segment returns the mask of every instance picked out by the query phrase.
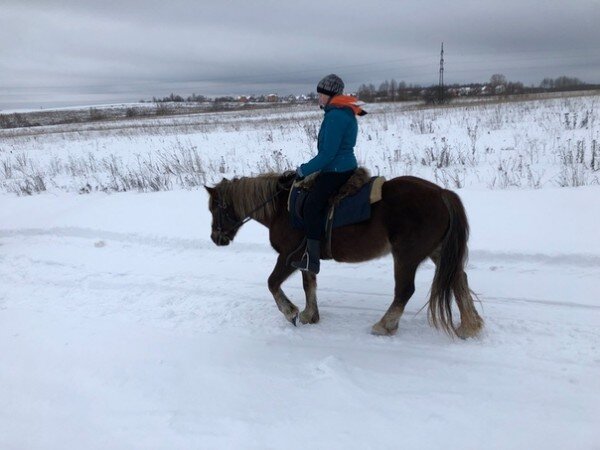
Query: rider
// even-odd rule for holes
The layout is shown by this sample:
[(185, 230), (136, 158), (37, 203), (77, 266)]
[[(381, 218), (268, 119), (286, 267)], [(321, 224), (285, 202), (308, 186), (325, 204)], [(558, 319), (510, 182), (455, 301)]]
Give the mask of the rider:
[(304, 204), (303, 211), (307, 242), (306, 249), (301, 260), (291, 262), (292, 266), (301, 270), (318, 274), (320, 266), (320, 248), (329, 198), (347, 181), (357, 168), (357, 162), (354, 152), (358, 129), (356, 117), (367, 113), (358, 106), (356, 98), (348, 95), (343, 95), (344, 84), (341, 78), (333, 73), (325, 77), (318, 83), (317, 90), (319, 97), (319, 105), (325, 112), (324, 118), (319, 131), (317, 144), (318, 154), (308, 162), (299, 166), (296, 170), (297, 177), (301, 179), (316, 172), (320, 172)]

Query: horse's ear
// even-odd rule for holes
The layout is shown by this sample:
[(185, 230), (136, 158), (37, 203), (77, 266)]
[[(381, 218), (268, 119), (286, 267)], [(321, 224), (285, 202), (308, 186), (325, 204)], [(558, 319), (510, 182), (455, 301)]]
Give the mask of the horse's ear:
[(204, 186), (204, 187), (208, 193), (209, 195), (213, 195), (213, 194), (215, 190), (216, 189), (205, 185)]

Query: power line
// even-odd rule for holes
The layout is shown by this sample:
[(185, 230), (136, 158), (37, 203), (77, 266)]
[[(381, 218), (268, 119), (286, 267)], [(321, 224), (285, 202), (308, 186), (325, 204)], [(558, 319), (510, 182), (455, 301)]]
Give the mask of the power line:
[(440, 91), (443, 92), (444, 82), (443, 74), (444, 72), (444, 52), (443, 43), (442, 41), (441, 48), (440, 64), (439, 83)]

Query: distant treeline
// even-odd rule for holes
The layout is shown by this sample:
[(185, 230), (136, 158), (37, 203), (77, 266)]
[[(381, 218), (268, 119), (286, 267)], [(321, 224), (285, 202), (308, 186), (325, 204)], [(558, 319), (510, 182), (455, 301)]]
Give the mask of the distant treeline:
[[(162, 102), (191, 102), (200, 103), (212, 101), (211, 99), (202, 95), (196, 95), (195, 93), (190, 96), (186, 98), (182, 97), (182, 96), (171, 93), (170, 96), (165, 97), (161, 98), (153, 97), (151, 101), (155, 103)], [(148, 102), (148, 101), (142, 99), (140, 102), (143, 103)]]
[(268, 103), (285, 102), (287, 103), (316, 101), (316, 94), (312, 93), (300, 95), (289, 95), (281, 97), (276, 94), (261, 95), (221, 96), (212, 98), (206, 96), (194, 94), (184, 98), (183, 96), (172, 93), (170, 95), (162, 98), (153, 97), (152, 100), (140, 100), (141, 103), (181, 103), (185, 102), (190, 103), (226, 103), (230, 102), (253, 103)]
[(508, 81), (503, 74), (494, 74), (487, 83), (452, 84), (444, 86), (443, 90), (438, 86), (424, 87), (420, 85), (408, 84), (394, 80), (386, 80), (377, 87), (372, 84), (362, 84), (357, 91), (357, 97), (366, 102), (415, 101), (424, 100), (428, 102), (443, 102), (458, 97), (501, 95), (512, 95), (579, 90), (600, 89), (600, 84), (587, 84), (574, 77), (561, 76), (554, 79), (546, 78), (537, 86), (526, 86), (521, 82)]
[[(502, 74), (494, 74), (487, 83), (452, 84), (444, 86), (442, 91), (439, 86), (425, 86), (417, 84), (408, 84), (404, 81), (386, 80), (377, 86), (373, 84), (362, 84), (354, 94), (361, 100), (371, 103), (376, 102), (385, 102), (408, 101), (445, 102), (458, 97), (470, 97), (497, 95), (510, 95), (579, 90), (600, 89), (600, 85), (585, 83), (575, 77), (561, 76), (554, 79), (545, 77), (538, 85), (525, 86), (522, 82), (510, 81)], [(153, 97), (151, 102), (158, 103), (188, 102), (195, 103), (225, 103), (230, 102), (253, 103), (266, 103), (283, 102), (287, 103), (306, 102), (316, 102), (316, 95), (312, 92), (307, 94), (279, 96), (275, 94), (251, 96), (225, 96), (213, 98), (196, 94), (186, 97), (172, 93), (168, 96), (161, 98)], [(140, 102), (150, 102), (145, 99)]]
[[(252, 96), (224, 96), (215, 98), (194, 94), (185, 98), (173, 93), (166, 97), (149, 100), (139, 100), (141, 104), (137, 105), (78, 108), (70, 110), (39, 110), (26, 113), (0, 113), (0, 129), (18, 128), (111, 120), (129, 118), (159, 116), (278, 107), (296, 103), (316, 103), (316, 92), (311, 92), (303, 95), (289, 95), (281, 97), (275, 94)], [(377, 87), (373, 84), (362, 84), (354, 94), (361, 100), (369, 103), (380, 102), (423, 101), (427, 103), (446, 103), (454, 98), (498, 96), (584, 90), (600, 90), (600, 85), (585, 83), (574, 77), (561, 76), (556, 78), (545, 78), (536, 86), (526, 86), (520, 82), (508, 81), (503, 74), (493, 74), (488, 83), (455, 84), (444, 86), (442, 90), (439, 86), (424, 86), (391, 80), (384, 81)]]

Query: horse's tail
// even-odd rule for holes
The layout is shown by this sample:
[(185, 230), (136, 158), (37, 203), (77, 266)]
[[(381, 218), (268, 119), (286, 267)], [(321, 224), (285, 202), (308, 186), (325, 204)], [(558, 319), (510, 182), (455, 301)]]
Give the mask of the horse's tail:
[[(436, 267), (429, 303), (429, 319), (434, 327), (440, 328), (449, 334), (465, 337), (477, 334), (483, 323), (475, 308), (464, 270), (468, 256), (467, 243), (469, 235), (469, 225), (464, 207), (458, 195), (450, 190), (442, 190), (442, 199), (449, 213), (449, 225), (444, 238), (439, 249), (439, 253), (435, 255)], [(454, 326), (452, 319), (452, 296), (453, 292), (461, 315), (461, 326), (459, 330)]]

